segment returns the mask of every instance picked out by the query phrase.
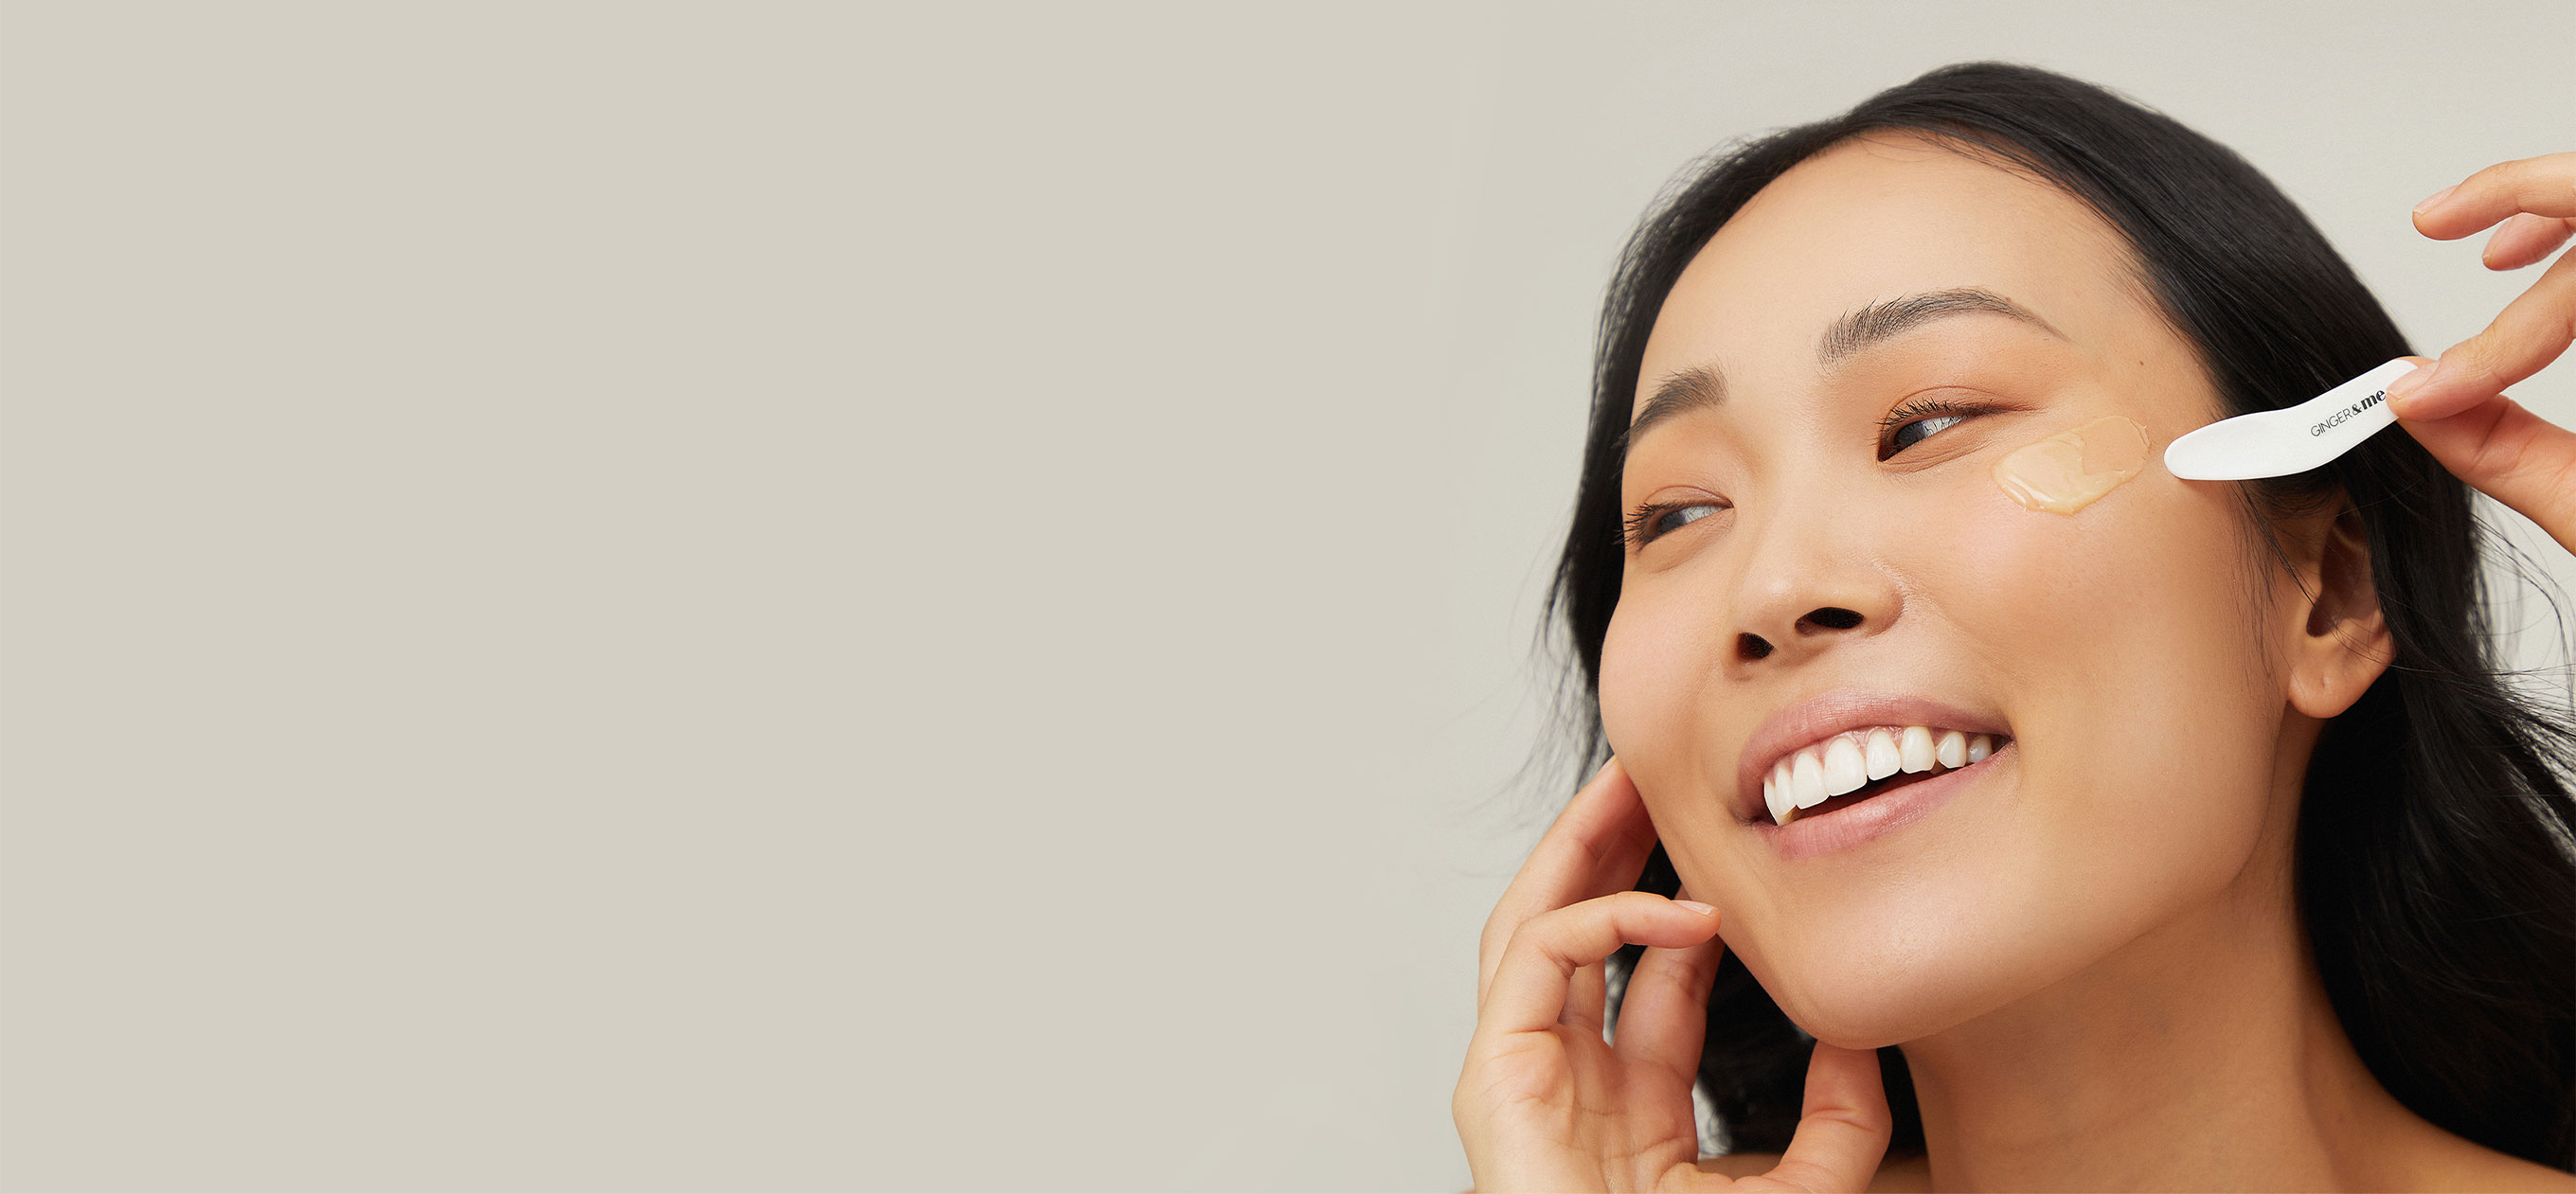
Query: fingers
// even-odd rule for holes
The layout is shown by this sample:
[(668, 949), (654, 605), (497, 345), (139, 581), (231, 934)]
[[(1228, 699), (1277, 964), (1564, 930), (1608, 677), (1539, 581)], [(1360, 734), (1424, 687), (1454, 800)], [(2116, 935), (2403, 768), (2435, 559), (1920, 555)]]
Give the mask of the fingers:
[(2576, 216), (2576, 152), (2565, 152), (2499, 163), (2479, 171), (2419, 205), (2413, 216), (2416, 228), (2426, 236), (2443, 240), (2457, 239), (2487, 228), (2519, 212), (2558, 217)]
[(2400, 424), (2455, 476), (2533, 521), (2570, 552), (2576, 552), (2576, 433), (2549, 423), (2510, 398), (2500, 395), (2460, 413), (2429, 421), (2401, 420)]
[[(2576, 546), (2576, 434), (2543, 420), (2501, 393), (2556, 360), (2576, 339), (2576, 252), (2560, 257), (2481, 332), (2445, 351), (2436, 363), (2398, 379), (2387, 391), (2388, 407), (2423, 446), (2460, 479), (2533, 520), (2572, 552)], [(2481, 256), (2490, 269), (2522, 268), (2545, 257), (2576, 232), (2576, 151), (2504, 162), (2486, 168), (2418, 205), (2414, 218), (2418, 230), (2435, 239), (2455, 239), (2503, 221)]]
[(2499, 226), (2482, 251), (2482, 263), (2491, 270), (2520, 269), (2541, 260), (2576, 232), (2576, 217), (2561, 218), (2522, 212)]
[(1520, 926), (1504, 949), (1491, 986), (1481, 1004), (1475, 1036), (1486, 1039), (1503, 1034), (1544, 1031), (1560, 1024), (1577, 970), (1601, 961), (1630, 941), (1676, 949), (1699, 943), (1715, 933), (1719, 918), (1654, 894), (1631, 890), (1601, 896), (1539, 914)]
[(1644, 951), (1626, 987), (1613, 1050), (1635, 1069), (1668, 1086), (1667, 1094), (1687, 1099), (1701, 1060), (1707, 1025), (1707, 1003), (1724, 950), (1723, 937), (1714, 933), (1705, 941), (1678, 949), (1650, 947)]
[(1771, 1176), (1815, 1190), (1867, 1190), (1892, 1136), (1892, 1123), (1876, 1051), (1847, 1049), (1819, 1041), (1811, 1059), (1800, 1121), (1787, 1148)]
[(1604, 1035), (1606, 1000), (1606, 962), (1583, 966), (1576, 972), (1568, 996), (1567, 1008), (1560, 1016), (1560, 1023), (1590, 1031), (1596, 1037)]
[(1544, 912), (1598, 896), (1633, 888), (1657, 840), (1640, 796), (1618, 760), (1613, 758), (1572, 798), (1509, 885), (1485, 925), (1480, 943), (1479, 1008), (1484, 1005), (1506, 945), (1526, 922)]
[(2576, 337), (2576, 254), (2562, 255), (2530, 288), (2510, 303), (2485, 330), (2445, 351), (2433, 368), (2404, 375), (2388, 388), (2389, 407), (2402, 419), (2431, 420), (2455, 415), (2499, 394), (2504, 388), (2525, 379), (2560, 356)]

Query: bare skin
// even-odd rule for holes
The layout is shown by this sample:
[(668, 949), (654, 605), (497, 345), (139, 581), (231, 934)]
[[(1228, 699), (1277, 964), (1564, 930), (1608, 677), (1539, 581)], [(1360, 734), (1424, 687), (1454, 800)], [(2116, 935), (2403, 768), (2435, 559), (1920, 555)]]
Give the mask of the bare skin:
[[(1831, 149), (1782, 176), (1716, 235), (1675, 285), (1648, 344), (1636, 410), (1663, 379), (1690, 367), (1722, 368), (1731, 396), (1632, 445), (1622, 498), (1700, 514), (1635, 543), (1602, 660), (1602, 718), (1619, 756), (1575, 796), (1506, 891), (1483, 931), (1476, 1031), (1452, 1106), (1478, 1189), (2251, 1189), (2576, 1190), (2576, 1175), (2506, 1156), (2433, 1126), (2392, 1098), (2354, 1054), (2307, 955), (2288, 880), (2305, 768), (2323, 724), (2358, 700), (2389, 658), (2367, 550), (2347, 517), (2281, 527), (2292, 569), (2252, 575), (2224, 492), (2152, 469), (2073, 517), (2024, 510), (1994, 490), (1983, 465), (2033, 438), (2109, 413), (2137, 420), (2158, 447), (2217, 415), (2215, 396), (2184, 345), (2120, 276), (2115, 234), (2069, 196), (1938, 147), (1894, 137)], [(1856, 682), (1930, 696), (2008, 721), (2016, 751), (1933, 817), (1836, 855), (1787, 860), (1736, 813), (1735, 764), (1756, 723), (1792, 701)], [(2576, 441), (2500, 393), (2566, 349), (2576, 316), (2576, 268), (2564, 258), (2480, 338), (2446, 353), (2434, 384), (2390, 399), (2404, 426), (2455, 472), (2576, 547)], [(1699, 1159), (1690, 1099), (1710, 981), (1728, 948), (1817, 1042), (1800, 1123), (1786, 1154)], [(2416, 217), (2425, 234), (2452, 239), (2517, 215), (2488, 248), (2493, 269), (2535, 262), (2576, 228), (2576, 154), (2485, 170)], [(1932, 321), (1836, 369), (1807, 347), (1843, 311), (1941, 286), (1984, 286), (2038, 310), (2060, 335), (1986, 313)], [(1902, 1044), (1924, 1115), (1925, 1154), (1888, 1158), (1890, 1123), (1873, 1049)], [(1932, 422), (1896, 456), (1869, 442), (1896, 400), (1923, 393), (1974, 396), (1986, 409)], [(1629, 941), (1650, 946), (1630, 983), (1615, 1045), (1603, 1043), (1603, 959)], [(1700, 907), (1631, 890), (1659, 838)]]

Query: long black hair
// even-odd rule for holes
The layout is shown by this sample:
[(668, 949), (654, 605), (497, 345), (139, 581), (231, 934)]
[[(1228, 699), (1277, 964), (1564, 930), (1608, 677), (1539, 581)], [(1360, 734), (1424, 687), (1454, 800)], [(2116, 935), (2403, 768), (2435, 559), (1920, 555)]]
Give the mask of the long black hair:
[[(2402, 431), (2389, 431), (2317, 471), (2242, 485), (2249, 525), (2281, 560), (2272, 520), (2348, 507), (2363, 527), (2395, 658), (2360, 699), (2326, 726), (2308, 771), (2295, 848), (2296, 906), (2336, 1014), (2367, 1067), (2393, 1096), (2429, 1122), (2496, 1151), (2576, 1172), (2576, 811), (2565, 776), (2576, 775), (2576, 718), (2548, 710), (2500, 667), (2480, 544), (2522, 561), (2475, 517), (2468, 489)], [(2030, 66), (1982, 61), (1939, 68), (1827, 119), (1720, 148), (1659, 197), (1624, 249), (1600, 319), (1592, 411), (1574, 514), (1545, 607), (1542, 635), (1563, 634), (1581, 671), (1564, 699), (1582, 777), (1607, 758), (1597, 699), (1602, 643), (1621, 589), (1620, 449), (1648, 335), (1667, 293), (1692, 257), (1758, 190), (1801, 161), (1863, 133), (1908, 132), (2045, 180), (2085, 202), (2124, 235), (2160, 312), (2194, 349), (2229, 415), (2293, 404), (2411, 350), (2391, 319), (2301, 210), (2239, 154), (2105, 88)], [(1732, 1151), (1784, 1151), (1798, 1117), (1811, 1042), (1729, 952), (1712, 991), (1700, 1076)], [(1890, 1155), (1923, 1149), (1922, 1123), (1900, 1049), (1879, 1050), (1896, 1128)], [(1671, 896), (1679, 880), (1660, 844), (1636, 887)], [(1631, 944), (1607, 963), (1614, 1000), (1643, 951)]]

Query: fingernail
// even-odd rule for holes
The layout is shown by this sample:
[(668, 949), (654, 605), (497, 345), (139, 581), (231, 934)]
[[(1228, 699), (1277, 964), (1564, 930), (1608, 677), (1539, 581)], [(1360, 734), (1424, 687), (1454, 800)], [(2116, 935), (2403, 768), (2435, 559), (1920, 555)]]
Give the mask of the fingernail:
[(2392, 411), (2397, 411), (2403, 400), (2423, 388), (2438, 370), (2439, 362), (2422, 366), (2391, 383), (2387, 392), (2387, 400)]
[(2414, 212), (2420, 214), (2442, 202), (2456, 190), (2456, 183), (2452, 186), (2446, 187), (2427, 198), (2415, 206)]
[(1713, 916), (1717, 914), (1717, 910), (1713, 906), (1693, 900), (1674, 900), (1675, 904), (1701, 914)]
[(2496, 227), (2481, 249), (2481, 262), (2492, 267), (2494, 254), (2497, 247), (2506, 237), (2510, 229), (2514, 227), (2514, 221), (2509, 219)]

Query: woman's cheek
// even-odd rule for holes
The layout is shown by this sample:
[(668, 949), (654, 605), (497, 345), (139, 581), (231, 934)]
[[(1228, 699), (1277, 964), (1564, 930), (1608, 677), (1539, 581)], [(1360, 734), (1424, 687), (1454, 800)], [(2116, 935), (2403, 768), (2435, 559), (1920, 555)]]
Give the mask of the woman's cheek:
[(1710, 776), (1722, 767), (1708, 756), (1708, 734), (1698, 719), (1707, 716), (1704, 668), (1695, 665), (1706, 645), (1692, 634), (1696, 618), (1659, 616), (1661, 604), (1649, 588), (1628, 587), (1604, 637), (1599, 694), (1602, 723), (1610, 745), (1637, 787), (1669, 858), (1696, 897), (1717, 904), (1733, 919), (1760, 913), (1749, 901), (1759, 897), (1737, 852), (1751, 844), (1735, 824)]
[[(2030, 510), (1997, 492), (1963, 506), (1963, 529), (1982, 548), (1939, 583), (1963, 638), (1982, 647), (1991, 665), (1986, 677), (2022, 732), (2024, 768), (2054, 791), (2059, 811), (2088, 818), (2095, 830), (2109, 832), (2183, 811), (2218, 813), (2193, 804), (2262, 780), (2260, 761), (2272, 745), (2257, 667), (2247, 665), (2264, 647), (2241, 592), (2240, 558), (2224, 510), (2159, 470), (2151, 470), (2071, 516)], [(2160, 792), (2152, 806), (2141, 803), (2143, 790)]]
[(1604, 726), (1614, 752), (1641, 763), (1655, 750), (1687, 739), (1677, 734), (1689, 710), (1681, 681), (1690, 672), (1693, 647), (1686, 632), (1689, 620), (1672, 617), (1667, 607), (1676, 604), (1676, 598), (1659, 592), (1652, 584), (1627, 585), (1605, 633), (1599, 682), (1599, 701)]
[(2047, 625), (2076, 624), (2100, 626), (2096, 612), (2111, 612), (2130, 604), (2121, 593), (2122, 581), (2135, 582), (2143, 562), (2135, 555), (2140, 546), (2130, 524), (2136, 503), (2132, 493), (2117, 490), (2071, 514), (2029, 509), (2013, 499), (1982, 469), (1970, 469), (1957, 482), (1943, 517), (1954, 552), (1938, 580), (1948, 592), (1942, 603), (1966, 615), (1984, 614), (2000, 622), (2023, 625), (2035, 614)]

